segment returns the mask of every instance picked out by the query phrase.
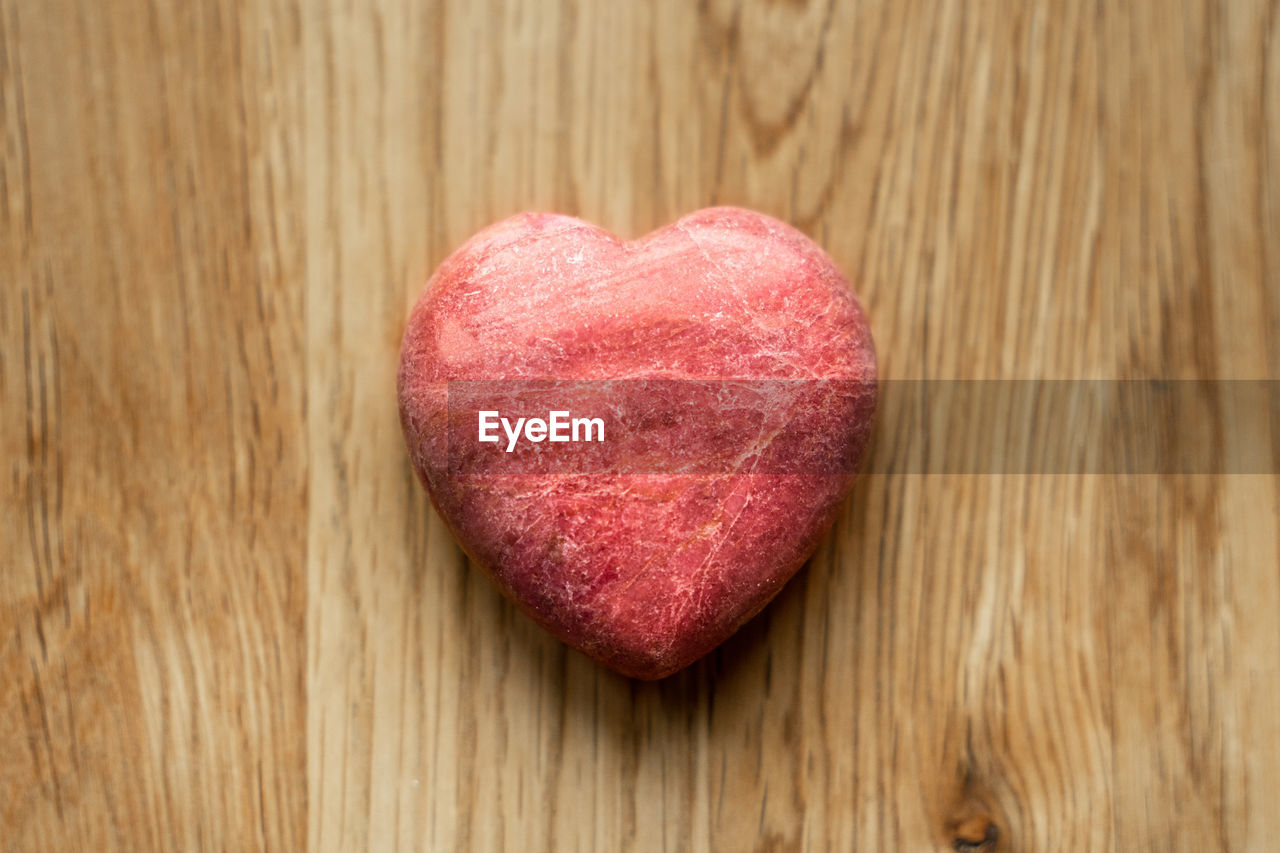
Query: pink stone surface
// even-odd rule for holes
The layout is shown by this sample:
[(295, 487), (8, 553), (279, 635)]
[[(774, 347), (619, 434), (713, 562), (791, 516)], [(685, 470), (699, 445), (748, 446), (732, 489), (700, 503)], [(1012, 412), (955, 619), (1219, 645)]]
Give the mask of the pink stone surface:
[[(875, 397), (876, 359), (869, 328), (851, 287), (828, 256), (802, 233), (768, 216), (737, 208), (709, 208), (630, 243), (571, 216), (519, 214), (479, 232), (439, 266), (413, 311), (402, 344), (398, 382), (400, 413), (410, 459), (440, 514), (471, 559), (526, 613), (560, 639), (626, 675), (650, 680), (670, 675), (715, 648), (762, 608), (805, 563), (834, 519), (854, 479), (847, 466), (806, 463), (803, 473), (756, 472), (759, 445), (729, 456), (742, 462), (687, 475), (656, 467), (587, 474), (550, 471), (516, 476), (449, 464), (449, 382), (461, 380), (592, 380), (619, 379), (710, 380), (832, 380), (861, 383), (862, 399), (852, 410), (820, 395), (803, 402), (804, 410), (762, 412), (770, 424), (793, 422), (816, 440), (794, 453), (860, 452), (869, 437)], [(681, 453), (706, 445), (704, 419), (668, 422), (657, 452)], [(707, 394), (706, 383), (690, 382), (689, 395)], [(757, 445), (769, 444), (769, 432), (760, 433)]]

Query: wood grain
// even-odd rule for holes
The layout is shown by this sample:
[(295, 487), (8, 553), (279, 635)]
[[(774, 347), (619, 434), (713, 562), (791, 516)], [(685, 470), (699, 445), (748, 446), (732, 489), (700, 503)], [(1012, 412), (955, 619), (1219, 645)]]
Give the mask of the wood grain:
[[(627, 3), (290, 0), (0, 0), (0, 459), (0, 849), (1263, 850), (1280, 831), (1280, 483), (1276, 475), (876, 475), (863, 479), (827, 543), (773, 605), (715, 654), (666, 682), (640, 685), (609, 673), (543, 635), (468, 567), (410, 474), (396, 418), (393, 374), (405, 315), (431, 268), (479, 226), (523, 208), (557, 209), (633, 237), (709, 203), (745, 204), (793, 222), (823, 244), (859, 284), (888, 378), (1280, 378), (1280, 5), (1271, 0), (1106, 3), (786, 0)], [(1217, 424), (1241, 414), (1209, 400)]]

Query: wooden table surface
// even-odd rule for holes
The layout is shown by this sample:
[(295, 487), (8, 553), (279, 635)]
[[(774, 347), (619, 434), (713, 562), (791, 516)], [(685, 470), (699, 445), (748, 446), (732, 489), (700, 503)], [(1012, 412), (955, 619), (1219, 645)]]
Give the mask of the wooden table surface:
[[(743, 204), (791, 221), (819, 241), (858, 284), (888, 379), (1280, 378), (1280, 5), (1274, 0), (1072, 2), (841, 0), (602, 2), (271, 0), (0, 0), (0, 850), (116, 850), (1270, 850), (1280, 836), (1280, 483), (1273, 469), (1227, 475), (879, 473), (864, 477), (812, 563), (764, 613), (712, 656), (663, 683), (630, 683), (549, 639), (469, 568), (410, 472), (397, 420), (394, 375), (405, 316), (431, 269), (478, 227), (523, 208), (567, 211), (634, 237), (706, 204)], [(880, 421), (876, 454), (895, 429), (891, 412)]]

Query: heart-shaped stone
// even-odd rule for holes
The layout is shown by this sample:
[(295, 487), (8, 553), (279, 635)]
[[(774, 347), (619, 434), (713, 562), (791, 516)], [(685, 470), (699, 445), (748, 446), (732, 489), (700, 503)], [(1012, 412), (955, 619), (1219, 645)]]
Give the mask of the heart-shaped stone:
[(833, 520), (853, 480), (853, 467), (868, 438), (875, 404), (876, 359), (866, 319), (847, 280), (823, 251), (800, 232), (770, 217), (737, 208), (710, 208), (630, 243), (570, 216), (518, 214), (478, 233), (439, 266), (412, 313), (403, 341), (398, 382), (400, 413), (410, 458), (440, 514), (472, 560), (524, 611), (560, 639), (624, 674), (649, 680), (669, 675), (713, 649), (762, 608), (806, 561)]

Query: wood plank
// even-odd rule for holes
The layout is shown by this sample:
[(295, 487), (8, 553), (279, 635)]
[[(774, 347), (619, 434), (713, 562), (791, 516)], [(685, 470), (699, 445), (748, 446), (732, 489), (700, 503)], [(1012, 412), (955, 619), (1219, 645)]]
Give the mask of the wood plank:
[(4, 412), (0, 622), (0, 847), (8, 850), (297, 848), (305, 841), (304, 668), (306, 468), (299, 136), (294, 58), (300, 46), (288, 16), (262, 5), (240, 15), (233, 4), (4, 3), (0, 4), (4, 157), (0, 173), (3, 254), (0, 267), (0, 395)]
[[(891, 465), (901, 412), (882, 412), (873, 467), (814, 560), (761, 616), (708, 658), (661, 684), (630, 683), (549, 639), (468, 566), (410, 473), (397, 422), (393, 380), (404, 317), (432, 268), (477, 228), (520, 209), (557, 209), (634, 237), (706, 204), (744, 204), (792, 222), (818, 240), (858, 283), (888, 379), (1280, 378), (1280, 5), (1271, 0), (1118, 3), (716, 0), (644, 3), (268, 0), (195, 4), (0, 0), (0, 411), (8, 487), (0, 496), (0, 702), (0, 849), (687, 849), (1264, 849), (1280, 832), (1280, 528), (1280, 481), (1273, 469), (1250, 474), (923, 474)], [(1248, 417), (1275, 432), (1280, 423), (1209, 392), (1204, 405), (1225, 461)], [(1015, 426), (984, 412), (993, 431)]]

